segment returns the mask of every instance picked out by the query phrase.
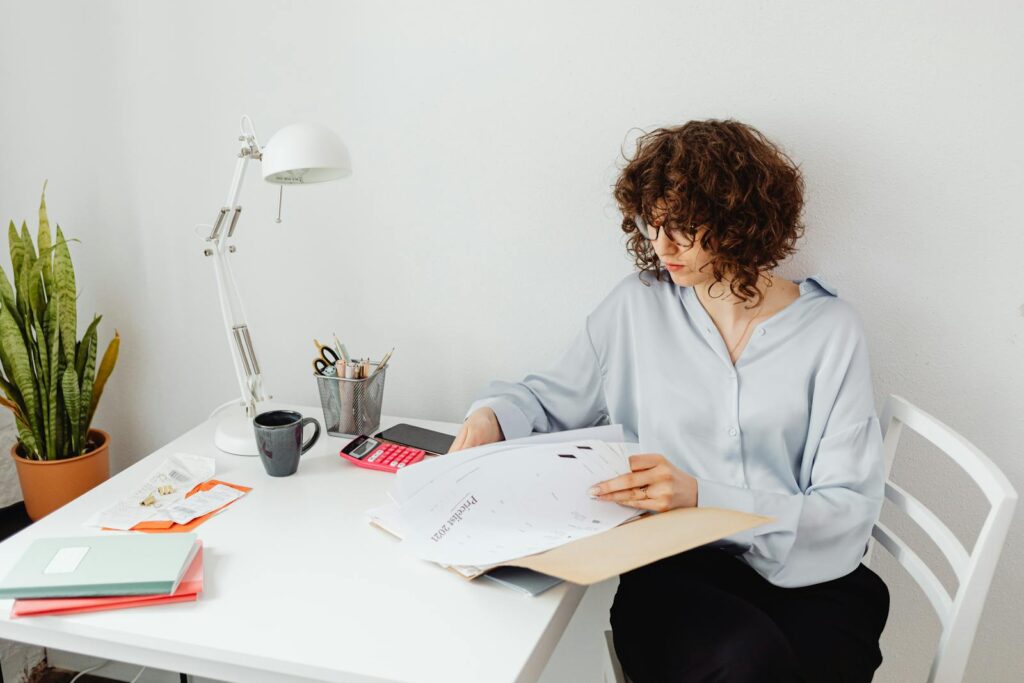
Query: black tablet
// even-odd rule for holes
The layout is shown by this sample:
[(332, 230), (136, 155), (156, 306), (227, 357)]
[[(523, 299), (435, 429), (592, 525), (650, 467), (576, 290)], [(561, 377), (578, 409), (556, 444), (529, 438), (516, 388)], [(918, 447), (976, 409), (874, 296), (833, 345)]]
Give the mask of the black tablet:
[(402, 423), (401, 423), (378, 433), (376, 437), (399, 444), (416, 448), (435, 454), (446, 454), (456, 438), (454, 436)]

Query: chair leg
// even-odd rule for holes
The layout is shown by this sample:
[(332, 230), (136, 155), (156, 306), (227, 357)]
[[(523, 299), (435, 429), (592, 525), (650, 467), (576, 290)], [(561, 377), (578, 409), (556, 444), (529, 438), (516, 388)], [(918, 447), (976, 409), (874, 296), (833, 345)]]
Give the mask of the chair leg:
[(604, 631), (605, 640), (604, 679), (605, 683), (630, 683), (623, 672), (615, 651), (613, 639), (611, 631)]

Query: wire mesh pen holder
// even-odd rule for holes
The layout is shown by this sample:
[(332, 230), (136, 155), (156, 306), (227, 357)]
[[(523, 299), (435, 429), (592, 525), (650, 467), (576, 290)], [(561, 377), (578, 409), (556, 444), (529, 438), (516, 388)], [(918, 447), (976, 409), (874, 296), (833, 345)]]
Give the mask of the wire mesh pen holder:
[(330, 376), (316, 375), (324, 417), (326, 431), (333, 436), (353, 436), (363, 434), (369, 435), (378, 428), (380, 422), (386, 366), (380, 372), (376, 372), (377, 364), (370, 363), (370, 377), (362, 379), (348, 379)]

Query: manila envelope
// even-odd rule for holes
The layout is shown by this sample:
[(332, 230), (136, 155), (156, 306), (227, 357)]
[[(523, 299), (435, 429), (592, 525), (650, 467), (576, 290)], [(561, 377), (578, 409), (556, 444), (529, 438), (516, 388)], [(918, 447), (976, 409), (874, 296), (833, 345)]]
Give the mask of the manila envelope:
[[(544, 552), (505, 562), (496, 566), (514, 566), (529, 569), (579, 585), (591, 585), (663, 559), (707, 544), (770, 522), (773, 518), (720, 508), (679, 508), (663, 513), (649, 514), (600, 533), (576, 540)], [(372, 524), (395, 536), (401, 536), (374, 519)], [(451, 568), (465, 578), (473, 580), (487, 571), (467, 575)]]
[(714, 508), (679, 508), (667, 512), (647, 515), (600, 533), (579, 539), (546, 551), (501, 564), (529, 569), (581, 585), (592, 585), (665, 558), (710, 543), (769, 522), (772, 518), (737, 511)]

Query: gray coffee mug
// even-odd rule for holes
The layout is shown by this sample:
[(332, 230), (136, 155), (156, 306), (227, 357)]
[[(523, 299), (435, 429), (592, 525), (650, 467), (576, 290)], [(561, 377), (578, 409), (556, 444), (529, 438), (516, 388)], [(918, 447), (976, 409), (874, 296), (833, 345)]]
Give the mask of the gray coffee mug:
[[(303, 418), (300, 413), (288, 410), (275, 410), (259, 414), (253, 420), (255, 435), (260, 458), (268, 474), (277, 477), (288, 476), (295, 473), (298, 468), (300, 456), (309, 450), (319, 438), (321, 429), (315, 418)], [(311, 438), (303, 445), (302, 438), (304, 427), (308, 424), (314, 425), (315, 430)]]

